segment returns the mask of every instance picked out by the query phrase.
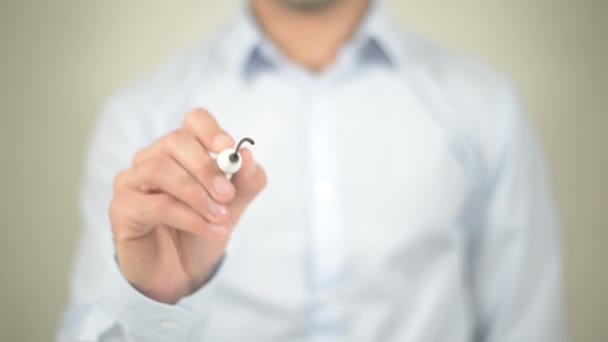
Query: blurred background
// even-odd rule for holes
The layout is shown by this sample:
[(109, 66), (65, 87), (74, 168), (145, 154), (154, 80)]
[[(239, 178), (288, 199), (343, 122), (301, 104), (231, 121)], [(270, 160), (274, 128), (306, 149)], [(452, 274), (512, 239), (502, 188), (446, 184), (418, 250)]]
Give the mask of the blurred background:
[[(198, 41), (235, 12), (244, 1), (180, 0), (115, 0), (93, 1), (71, 0), (0, 0), (0, 212), (2, 220), (0, 243), (0, 341), (49, 341), (53, 339), (57, 324), (67, 299), (69, 273), (79, 232), (78, 195), (84, 152), (89, 134), (101, 103), (114, 89), (148, 72), (174, 54)], [(385, 0), (386, 7), (407, 27), (452, 48), (473, 56), (510, 76), (517, 84), (544, 146), (560, 216), (565, 275), (564, 293), (570, 341), (608, 341), (608, 151), (608, 0), (521, 0), (499, 1), (469, 0)]]

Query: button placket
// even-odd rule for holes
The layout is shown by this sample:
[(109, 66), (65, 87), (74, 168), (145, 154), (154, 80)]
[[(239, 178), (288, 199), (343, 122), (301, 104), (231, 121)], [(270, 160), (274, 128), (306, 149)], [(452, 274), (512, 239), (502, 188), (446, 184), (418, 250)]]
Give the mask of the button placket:
[[(344, 230), (336, 185), (339, 178), (339, 167), (337, 163), (335, 115), (331, 112), (331, 107), (324, 97), (327, 93), (320, 84), (311, 84), (317, 91), (311, 94), (305, 114), (308, 145), (309, 184), (310, 232), (310, 283), (313, 299), (311, 323), (314, 331), (319, 334), (314, 340), (321, 339), (339, 340), (341, 327), (341, 307), (338, 299), (343, 269), (343, 239)], [(323, 329), (316, 329), (322, 325)]]

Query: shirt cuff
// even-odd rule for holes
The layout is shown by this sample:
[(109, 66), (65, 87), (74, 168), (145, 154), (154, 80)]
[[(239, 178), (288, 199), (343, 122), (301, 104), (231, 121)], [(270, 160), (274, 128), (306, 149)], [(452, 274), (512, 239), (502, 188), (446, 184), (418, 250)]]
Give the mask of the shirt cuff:
[(199, 323), (205, 319), (210, 311), (212, 299), (216, 290), (214, 279), (215, 275), (223, 260), (219, 262), (207, 283), (189, 296), (183, 298), (174, 305), (158, 302), (144, 295), (134, 288), (126, 279), (122, 273), (114, 257), (106, 268), (97, 302), (98, 306), (108, 315), (116, 320), (127, 332), (153, 339), (176, 341), (185, 339), (188, 333), (195, 322)]

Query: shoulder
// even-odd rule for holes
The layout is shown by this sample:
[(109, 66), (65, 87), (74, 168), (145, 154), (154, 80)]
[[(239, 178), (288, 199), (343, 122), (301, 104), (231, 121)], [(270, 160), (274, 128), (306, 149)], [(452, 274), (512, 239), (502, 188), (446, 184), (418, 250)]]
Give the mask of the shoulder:
[(517, 93), (511, 81), (499, 72), (476, 59), (458, 51), (446, 48), (415, 33), (401, 30), (399, 46), (404, 64), (403, 75), (436, 116), (461, 138), (465, 139), (467, 144), (472, 144), (477, 152), (481, 153), (486, 161), (492, 162), (498, 155), (505, 142), (521, 122), (523, 113)]
[(504, 150), (515, 144), (514, 140), (525, 131), (529, 132), (528, 122), (516, 90), (511, 81), (500, 72), (473, 57), (461, 52), (445, 47), (418, 34), (398, 27), (394, 46), (398, 49), (399, 60), (401, 64), (400, 76), (415, 93), (416, 98), (448, 133), (461, 151), (475, 159), (474, 163), (478, 163), (484, 168), (494, 169)]
[(454, 49), (447, 48), (416, 33), (401, 29), (399, 47), (403, 61), (407, 67), (406, 73), (415, 75), (416, 86), (432, 87), (434, 91), (441, 93), (442, 97), (456, 106), (470, 106), (469, 110), (490, 106), (495, 106), (497, 100), (507, 92), (513, 92), (511, 82), (501, 73), (477, 59)]

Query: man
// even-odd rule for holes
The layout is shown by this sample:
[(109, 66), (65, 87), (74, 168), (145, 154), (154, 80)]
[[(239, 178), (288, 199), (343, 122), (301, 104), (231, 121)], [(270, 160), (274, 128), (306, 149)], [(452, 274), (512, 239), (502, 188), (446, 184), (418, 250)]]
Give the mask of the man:
[[(561, 341), (558, 238), (539, 151), (510, 85), (493, 72), (400, 29), (381, 13), (377, 4), (366, 0), (252, 0), (244, 14), (205, 43), (171, 62), (152, 77), (119, 93), (109, 101), (97, 125), (90, 150), (83, 193), (83, 215), (86, 223), (75, 269), (72, 302), (59, 335), (62, 340), (134, 341)], [(224, 150), (246, 135), (258, 143), (242, 152), (243, 166), (229, 182), (208, 153)]]

